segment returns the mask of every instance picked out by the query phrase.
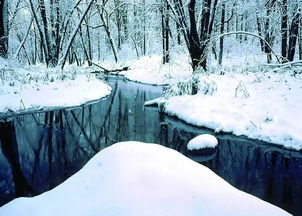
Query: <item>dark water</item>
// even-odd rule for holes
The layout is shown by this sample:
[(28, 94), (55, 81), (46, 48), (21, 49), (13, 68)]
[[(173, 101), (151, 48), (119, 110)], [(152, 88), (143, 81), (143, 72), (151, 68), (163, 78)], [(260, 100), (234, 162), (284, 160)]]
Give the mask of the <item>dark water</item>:
[[(89, 159), (102, 149), (116, 142), (133, 140), (156, 143), (175, 149), (185, 154), (186, 145), (189, 140), (197, 135), (204, 133), (212, 133), (212, 131), (193, 127), (179, 121), (158, 113), (157, 109), (143, 106), (144, 102), (162, 95), (162, 88), (130, 82), (115, 78), (110, 78), (109, 81), (114, 90), (108, 98), (93, 104), (74, 109), (52, 111), (30, 115), (19, 116), (0, 123), (0, 206), (17, 197), (24, 196), (33, 196), (51, 189), (79, 170)], [(216, 153), (199, 159), (204, 164), (237, 188), (257, 196), (262, 199), (279, 206), (296, 215), (302, 215), (302, 153), (294, 152), (277, 148), (263, 143), (229, 135), (215, 134), (218, 138), (220, 144)]]

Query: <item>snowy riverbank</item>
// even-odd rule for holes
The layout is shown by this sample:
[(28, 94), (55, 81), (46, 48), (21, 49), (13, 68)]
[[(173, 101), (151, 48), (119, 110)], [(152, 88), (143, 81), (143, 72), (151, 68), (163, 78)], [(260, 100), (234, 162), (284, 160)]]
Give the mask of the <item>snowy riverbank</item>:
[(164, 102), (164, 111), (170, 115), (175, 116), (193, 125), (202, 126), (213, 129), (217, 132), (223, 131), (232, 133), (236, 135), (244, 135), (248, 137), (282, 145), (286, 148), (300, 150), (302, 149), (302, 126), (299, 122), (302, 117), (302, 79), (291, 76), (287, 74), (279, 74), (269, 73), (261, 74), (250, 73), (246, 74), (239, 74), (217, 75), (201, 76), (201, 88), (208, 88), (207, 84), (216, 86), (213, 92), (202, 91), (198, 94), (193, 96), (187, 95), (171, 97)]
[[(238, 57), (232, 56), (232, 58), (225, 59), (222, 67), (219, 67), (214, 64), (210, 66), (210, 73), (207, 74), (201, 73), (199, 77), (199, 84), (200, 90), (198, 94), (193, 96), (188, 95), (169, 97), (161, 101), (164, 112), (170, 115), (175, 116), (191, 124), (199, 126), (204, 126), (213, 129), (217, 132), (223, 131), (232, 133), (236, 135), (244, 135), (248, 137), (282, 145), (288, 149), (302, 150), (302, 127), (299, 121), (302, 117), (302, 77), (301, 73), (295, 74), (292, 68), (282, 69), (278, 68), (274, 72), (269, 68), (262, 66), (265, 62), (264, 56), (248, 56)], [(126, 64), (131, 65), (132, 70), (122, 73), (128, 78), (135, 81), (156, 84), (172, 84), (181, 81), (182, 83), (172, 86), (172, 92), (180, 91), (179, 86), (186, 87), (191, 87), (185, 83), (191, 82), (189, 77), (192, 73), (186, 55), (178, 56), (177, 60), (163, 66), (160, 56), (144, 57), (133, 63), (128, 61)]]
[(32, 216), (39, 215), (73, 215), (159, 215), (238, 215), (290, 215), (283, 210), (235, 188), (204, 166), (194, 162), (177, 152), (162, 146), (154, 144), (147, 144), (136, 142), (125, 142), (116, 144), (105, 149), (92, 158), (81, 170), (57, 187), (50, 191), (33, 198), (19, 198), (0, 208), (0, 215), (14, 216), (27, 214)]
[(87, 70), (76, 67), (69, 67), (62, 71), (58, 69), (47, 69), (43, 66), (33, 66), (23, 68), (13, 62), (7, 61), (0, 59), (0, 102), (0, 112), (4, 115), (7, 113), (14, 113), (23, 112), (31, 110), (39, 110), (44, 108), (77, 106), (95, 100), (102, 98), (110, 94), (111, 90), (110, 86), (95, 77), (95, 75), (91, 75)]

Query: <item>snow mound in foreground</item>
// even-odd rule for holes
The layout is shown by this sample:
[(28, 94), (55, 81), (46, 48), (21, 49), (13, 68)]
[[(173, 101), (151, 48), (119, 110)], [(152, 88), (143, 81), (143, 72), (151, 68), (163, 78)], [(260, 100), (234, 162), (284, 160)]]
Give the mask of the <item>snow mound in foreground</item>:
[(215, 148), (218, 144), (218, 140), (213, 135), (207, 134), (203, 134), (196, 137), (189, 141), (189, 143), (187, 145), (187, 149), (190, 150), (197, 150), (205, 148)]
[(176, 151), (154, 144), (145, 144), (137, 142), (126, 142), (116, 144), (103, 150), (94, 157), (76, 174), (54, 189), (34, 198), (19, 198), (0, 208), (0, 215), (32, 215), (55, 216), (64, 215), (135, 215), (199, 215), (245, 215), (275, 215), (289, 215), (286, 212), (249, 194), (237, 190), (207, 168), (192, 161)]

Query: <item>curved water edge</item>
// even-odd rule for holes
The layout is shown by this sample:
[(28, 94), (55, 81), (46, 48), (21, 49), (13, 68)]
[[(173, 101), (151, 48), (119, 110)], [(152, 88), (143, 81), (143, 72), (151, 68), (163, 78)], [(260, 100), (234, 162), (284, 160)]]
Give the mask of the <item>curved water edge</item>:
[[(91, 100), (81, 104), (74, 106), (51, 106), (43, 107), (31, 108), (23, 110), (19, 110), (15, 112), (13, 111), (4, 112), (0, 112), (0, 122), (8, 120), (10, 118), (12, 118), (23, 115), (28, 115), (52, 111), (63, 109), (73, 109), (96, 103), (102, 100), (107, 100), (105, 99), (109, 96), (108, 95), (106, 96), (95, 100)], [(125, 80), (131, 82), (147, 85), (159, 87), (165, 87), (169, 85), (167, 84), (155, 84), (145, 83), (128, 79), (126, 76), (118, 74), (116, 75), (96, 74), (96, 76), (105, 81), (109, 79), (114, 77), (118, 79)]]
[[(51, 189), (79, 170), (85, 163), (99, 151), (116, 142), (133, 140), (160, 144), (174, 149), (185, 154), (188, 141), (197, 135), (205, 133), (213, 134), (212, 130), (192, 126), (158, 112), (156, 108), (144, 107), (144, 102), (162, 95), (162, 87), (131, 82), (117, 77), (108, 77), (108, 82), (113, 88), (111, 95), (106, 98), (95, 103), (72, 109), (62, 109), (36, 113), (29, 115), (20, 115), (9, 119), (5, 122), (0, 123), (0, 205), (4, 204), (15, 197), (24, 196), (33, 196)], [(204, 164), (237, 188), (257, 196), (262, 199), (277, 205), (286, 210), (297, 215), (302, 215), (301, 199), (302, 195), (302, 153), (273, 146), (263, 142), (220, 133), (215, 135), (219, 141), (217, 152), (202, 160)]]
[(13, 118), (24, 115), (30, 115), (40, 113), (49, 112), (58, 110), (63, 109), (67, 110), (68, 109), (73, 109), (83, 107), (87, 105), (93, 104), (98, 102), (102, 100), (104, 100), (109, 96), (106, 96), (99, 99), (88, 101), (82, 104), (80, 104), (76, 106), (63, 106), (65, 107), (59, 106), (50, 106), (46, 107), (32, 108), (24, 110), (20, 110), (15, 112), (10, 111), (3, 113), (5, 112), (0, 112), (0, 122), (6, 121), (10, 119), (11, 118)]

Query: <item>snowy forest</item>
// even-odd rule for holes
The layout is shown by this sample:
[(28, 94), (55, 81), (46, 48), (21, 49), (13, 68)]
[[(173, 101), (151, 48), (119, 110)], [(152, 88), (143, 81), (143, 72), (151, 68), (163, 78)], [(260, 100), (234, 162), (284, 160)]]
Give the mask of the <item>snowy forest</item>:
[(78, 0), (0, 0), (0, 215), (64, 215), (193, 215), (302, 215), (302, 95), (302, 0)]
[(125, 1), (121, 0), (93, 1), (60, 1), (56, 0), (22, 1), (18, 0), (8, 1), (1, 0), (1, 7), (2, 14), (0, 27), (1, 45), (1, 56), (15, 59), (21, 62), (31, 65), (42, 63), (49, 67), (64, 66), (66, 61), (80, 65), (106, 59), (112, 59), (116, 62), (130, 56), (137, 57), (163, 53), (163, 63), (169, 63), (169, 53), (179, 46), (186, 47), (191, 57), (191, 64), (194, 69), (202, 67), (205, 71), (209, 54), (221, 64), (224, 56), (224, 40), (231, 40), (252, 46), (266, 54), (268, 63), (282, 63), (302, 60), (301, 25), (301, 0), (268, 0), (246, 1), (242, 0), (226, 1), (211, 0), (203, 1), (184, 1), (178, 0), (164, 1)]

